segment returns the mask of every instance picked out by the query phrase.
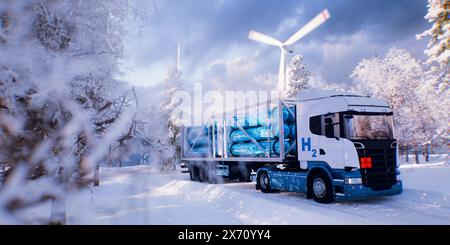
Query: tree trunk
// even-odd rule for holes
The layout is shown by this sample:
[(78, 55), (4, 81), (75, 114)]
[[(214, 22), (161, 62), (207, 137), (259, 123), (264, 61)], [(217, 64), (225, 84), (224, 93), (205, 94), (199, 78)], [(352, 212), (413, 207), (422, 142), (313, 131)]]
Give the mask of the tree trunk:
[(426, 144), (425, 147), (426, 147), (425, 150), (425, 158), (426, 162), (429, 162), (429, 144)]
[(99, 176), (99, 165), (97, 164), (94, 169), (94, 186), (99, 186), (99, 181), (100, 183)]
[[(58, 197), (54, 197), (52, 200), (51, 214), (50, 219), (50, 225), (65, 225), (66, 221), (66, 220), (65, 198), (64, 193), (63, 195)], [(58, 182), (61, 184), (65, 186), (66, 181), (64, 173), (64, 170), (61, 166), (58, 171)]]
[(64, 197), (59, 197), (61, 198), (53, 198), (52, 201), (51, 216), (50, 221), (50, 225), (65, 225), (66, 223), (66, 216), (65, 201)]
[(415, 163), (418, 164), (419, 162), (419, 152), (418, 147), (417, 145), (414, 149)]
[(409, 150), (407, 146), (405, 147), (406, 161), (408, 164), (409, 162)]

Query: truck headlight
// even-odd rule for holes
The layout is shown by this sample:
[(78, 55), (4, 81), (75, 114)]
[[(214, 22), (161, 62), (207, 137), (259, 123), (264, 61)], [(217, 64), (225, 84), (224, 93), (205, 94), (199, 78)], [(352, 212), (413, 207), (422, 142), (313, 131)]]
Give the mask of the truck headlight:
[(362, 179), (360, 178), (345, 178), (345, 184), (350, 185), (362, 184)]

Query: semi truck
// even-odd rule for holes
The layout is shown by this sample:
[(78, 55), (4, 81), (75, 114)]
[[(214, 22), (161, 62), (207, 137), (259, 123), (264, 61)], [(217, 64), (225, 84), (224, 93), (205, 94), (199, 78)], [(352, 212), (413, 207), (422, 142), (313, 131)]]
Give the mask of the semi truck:
[(242, 181), (256, 181), (256, 188), (265, 193), (276, 192), (296, 192), (305, 193), (307, 198), (320, 203), (330, 203), (334, 201), (363, 199), (376, 196), (396, 195), (402, 193), (402, 183), (399, 177), (397, 141), (394, 136), (393, 121), (393, 112), (385, 101), (375, 98), (345, 92), (316, 90), (305, 90), (296, 97), (265, 102), (235, 110), (220, 117), (215, 117), (202, 125), (182, 127), (181, 133), (182, 143), (181, 152), (182, 166), (186, 168), (192, 181), (198, 181), (216, 183), (223, 178), (238, 179)]

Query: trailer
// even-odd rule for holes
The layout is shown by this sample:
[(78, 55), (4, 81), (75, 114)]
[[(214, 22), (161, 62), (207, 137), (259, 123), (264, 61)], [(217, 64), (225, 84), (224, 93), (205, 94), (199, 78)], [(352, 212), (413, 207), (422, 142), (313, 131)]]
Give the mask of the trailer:
[(213, 118), (203, 125), (182, 127), (182, 162), (193, 181), (198, 181), (216, 183), (222, 178), (238, 179), (242, 181), (256, 181), (256, 188), (266, 193), (283, 191), (307, 193), (307, 197), (321, 203), (329, 203), (335, 200), (352, 200), (378, 196), (394, 195), (402, 193), (402, 183), (398, 177), (400, 173), (397, 164), (397, 142), (394, 136), (392, 116), (392, 111), (384, 100), (342, 92), (314, 90), (304, 90), (298, 97), (266, 102), (236, 110)]

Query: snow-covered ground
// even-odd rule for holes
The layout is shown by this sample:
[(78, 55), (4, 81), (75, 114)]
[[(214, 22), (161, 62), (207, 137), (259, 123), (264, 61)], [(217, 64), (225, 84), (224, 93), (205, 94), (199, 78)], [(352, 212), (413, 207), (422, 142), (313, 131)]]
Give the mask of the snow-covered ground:
[(402, 167), (401, 171), (404, 184), (404, 192), (398, 196), (377, 198), (363, 201), (328, 204), (319, 204), (306, 199), (305, 195), (292, 193), (265, 194), (254, 189), (254, 183), (240, 183), (234, 182), (215, 185), (189, 181), (189, 175), (178, 172), (170, 174), (157, 174), (147, 166), (141, 166), (121, 168), (101, 168), (101, 185), (71, 197), (67, 201), (68, 223), (73, 224), (450, 224), (450, 166), (445, 158), (424, 167)]

